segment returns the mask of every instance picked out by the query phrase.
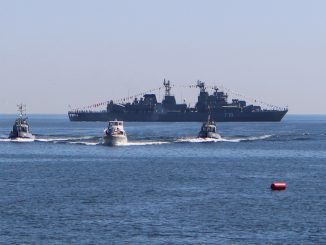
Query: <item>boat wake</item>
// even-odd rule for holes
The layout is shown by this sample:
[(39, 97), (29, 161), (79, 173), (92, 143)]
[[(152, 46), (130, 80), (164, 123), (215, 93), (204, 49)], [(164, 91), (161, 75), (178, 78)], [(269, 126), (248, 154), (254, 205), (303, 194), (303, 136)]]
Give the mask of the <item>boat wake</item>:
[(240, 142), (251, 141), (264, 140), (269, 138), (273, 136), (271, 135), (265, 135), (261, 136), (237, 137), (223, 137), (218, 139), (212, 138), (207, 138), (189, 137), (179, 139), (174, 142), (178, 143), (200, 143), (219, 142), (231, 142), (236, 143)]
[[(232, 142), (234, 143), (250, 141), (264, 140), (273, 136), (271, 135), (264, 135), (262, 136), (246, 136), (228, 137), (224, 137), (217, 139), (213, 138), (209, 138), (187, 137), (174, 139), (170, 138), (163, 139), (149, 140), (140, 140), (138, 139), (128, 141), (130, 142), (120, 144), (117, 146), (136, 146), (157, 145), (179, 143), (204, 143), (227, 142)], [(51, 137), (43, 136), (38, 136), (34, 139), (27, 139), (21, 138), (13, 140), (6, 138), (0, 138), (0, 142), (38, 142), (42, 143), (65, 144), (70, 144), (83, 145), (90, 146), (103, 145), (102, 137), (87, 136), (75, 137), (67, 136), (69, 137), (59, 136), (49, 136)]]
[(22, 143), (33, 142), (36, 140), (32, 138), (20, 138), (12, 139), (6, 138), (4, 139), (0, 139), (0, 142), (15, 142)]
[(119, 146), (140, 146), (153, 145), (157, 145), (173, 143), (174, 142), (162, 141), (131, 141), (133, 142), (129, 142), (116, 145)]
[(58, 144), (72, 144), (91, 145), (98, 145), (101, 143), (99, 137), (90, 136), (74, 137), (66, 137), (62, 136), (54, 137), (53, 136), (49, 137), (41, 136), (43, 137), (38, 137), (34, 140), (37, 142), (51, 143)]
[(70, 144), (77, 144), (81, 145), (94, 146), (99, 145), (102, 143), (100, 142), (85, 142), (79, 141), (81, 142), (67, 142)]
[(74, 141), (87, 140), (98, 139), (98, 137), (90, 136), (73, 137), (55, 136), (48, 136), (50, 137), (44, 136), (37, 136), (37, 139), (36, 137), (35, 141), (42, 142), (61, 142)]

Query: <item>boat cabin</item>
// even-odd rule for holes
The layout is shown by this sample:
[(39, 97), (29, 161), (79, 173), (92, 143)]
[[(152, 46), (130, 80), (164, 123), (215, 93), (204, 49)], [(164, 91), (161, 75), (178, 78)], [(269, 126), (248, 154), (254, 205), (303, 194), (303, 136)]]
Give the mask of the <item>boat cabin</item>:
[(216, 126), (212, 124), (208, 124), (206, 123), (202, 126), (201, 131), (204, 132), (209, 132), (216, 133)]
[(123, 121), (119, 121), (115, 120), (116, 121), (109, 121), (108, 127), (105, 131), (106, 134), (109, 135), (125, 135), (125, 132), (123, 126)]
[(16, 132), (21, 132), (28, 133), (29, 131), (29, 127), (26, 121), (26, 120), (21, 119), (17, 119), (13, 127), (13, 131)]
[(28, 126), (26, 125), (21, 125), (17, 126), (16, 127), (14, 126), (13, 130), (17, 130), (19, 132), (23, 132), (27, 133), (28, 131)]

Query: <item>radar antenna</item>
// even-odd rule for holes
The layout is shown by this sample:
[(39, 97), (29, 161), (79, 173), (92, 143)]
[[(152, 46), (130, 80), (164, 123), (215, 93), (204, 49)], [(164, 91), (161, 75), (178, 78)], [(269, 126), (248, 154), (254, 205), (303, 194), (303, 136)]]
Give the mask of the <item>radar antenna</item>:
[(214, 85), (213, 90), (215, 90), (215, 93), (217, 93), (219, 89), (216, 85), (215, 87)]
[(20, 117), (22, 117), (26, 115), (25, 113), (26, 111), (26, 105), (23, 105), (22, 103), (18, 105), (17, 104), (18, 110), (20, 113)]
[(167, 81), (164, 79), (163, 85), (165, 86), (165, 96), (170, 96), (171, 92), (170, 94), (171, 91), (171, 87), (172, 88), (170, 84), (170, 81), (169, 80)]
[(200, 92), (206, 92), (206, 90), (205, 83), (200, 81), (199, 79), (197, 82), (197, 83), (196, 87), (200, 88)]

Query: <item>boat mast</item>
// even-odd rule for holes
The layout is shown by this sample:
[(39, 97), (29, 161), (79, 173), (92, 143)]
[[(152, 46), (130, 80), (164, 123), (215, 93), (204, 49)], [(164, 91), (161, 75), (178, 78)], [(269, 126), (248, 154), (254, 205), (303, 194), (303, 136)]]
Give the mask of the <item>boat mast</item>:
[(197, 82), (197, 83), (196, 87), (200, 88), (200, 92), (206, 92), (206, 90), (205, 83), (200, 81), (199, 79)]
[(17, 105), (19, 113), (20, 113), (20, 116), (21, 118), (27, 114), (23, 113), (26, 112), (26, 105), (23, 105), (22, 103), (18, 105)]
[(164, 79), (163, 85), (165, 86), (165, 96), (170, 96), (171, 94), (171, 88), (172, 88), (170, 84), (170, 81), (169, 80), (167, 81)]
[(213, 90), (215, 90), (215, 95), (218, 91), (219, 89), (216, 85), (215, 87), (214, 85)]

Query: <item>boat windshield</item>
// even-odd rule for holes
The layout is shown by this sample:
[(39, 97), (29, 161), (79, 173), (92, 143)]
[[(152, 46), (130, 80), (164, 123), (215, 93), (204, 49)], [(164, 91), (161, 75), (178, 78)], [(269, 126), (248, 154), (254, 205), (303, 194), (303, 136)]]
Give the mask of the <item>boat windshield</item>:
[(110, 123), (109, 121), (109, 126), (122, 126), (123, 125), (121, 121), (111, 121)]
[(215, 133), (216, 131), (216, 127), (212, 126), (205, 126), (207, 127), (203, 127), (202, 131), (208, 132), (212, 132)]
[(21, 127), (17, 127), (17, 130), (21, 132), (28, 132), (28, 128), (25, 126), (19, 126)]

